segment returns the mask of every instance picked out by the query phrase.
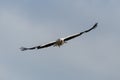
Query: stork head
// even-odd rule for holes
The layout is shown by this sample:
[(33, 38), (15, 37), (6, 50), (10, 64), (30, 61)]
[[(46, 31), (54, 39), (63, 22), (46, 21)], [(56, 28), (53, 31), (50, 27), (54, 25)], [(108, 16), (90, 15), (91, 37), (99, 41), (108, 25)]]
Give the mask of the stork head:
[(59, 38), (58, 40), (57, 38), (55, 45), (53, 46), (59, 46), (59, 47), (65, 43), (64, 40), (64, 38)]

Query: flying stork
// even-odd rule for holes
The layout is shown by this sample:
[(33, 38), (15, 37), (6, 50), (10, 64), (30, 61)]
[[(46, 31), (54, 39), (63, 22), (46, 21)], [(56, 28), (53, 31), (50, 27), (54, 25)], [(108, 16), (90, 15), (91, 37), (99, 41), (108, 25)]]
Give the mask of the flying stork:
[(72, 35), (71, 35), (67, 37), (57, 39), (56, 41), (50, 42), (46, 44), (41, 45), (29, 48), (21, 47), (21, 49), (20, 47), (21, 51), (30, 50), (36, 49), (40, 49), (52, 46), (56, 47), (55, 46), (61, 47), (59, 46), (61, 46), (69, 40), (70, 40), (79, 36), (92, 30), (96, 28), (98, 23), (95, 23), (92, 28), (89, 29), (79, 33)]

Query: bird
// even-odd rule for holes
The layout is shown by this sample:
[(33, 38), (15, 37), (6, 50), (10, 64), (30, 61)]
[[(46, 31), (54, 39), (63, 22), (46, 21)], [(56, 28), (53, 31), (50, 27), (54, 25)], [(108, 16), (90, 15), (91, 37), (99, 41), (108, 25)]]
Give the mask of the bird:
[(59, 47), (66, 43), (68, 43), (66, 42), (72, 39), (82, 35), (82, 34), (87, 33), (96, 28), (98, 24), (99, 23), (95, 23), (90, 29), (83, 31), (79, 33), (75, 34), (62, 38), (60, 38), (54, 41), (41, 45), (28, 48), (24, 47), (21, 47), (20, 50), (23, 51), (37, 49), (41, 49), (46, 48), (52, 46), (57, 47), (55, 46)]

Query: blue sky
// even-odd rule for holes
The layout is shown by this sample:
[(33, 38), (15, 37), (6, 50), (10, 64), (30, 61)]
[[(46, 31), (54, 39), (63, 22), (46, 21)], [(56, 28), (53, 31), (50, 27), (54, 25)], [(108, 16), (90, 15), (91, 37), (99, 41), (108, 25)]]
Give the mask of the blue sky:
[[(120, 80), (120, 42), (120, 36), (119, 38), (120, 30), (120, 9), (119, 0), (1, 0), (0, 3), (0, 80), (89, 80)], [(61, 47), (62, 48), (51, 47), (44, 49), (39, 50), (27, 51), (23, 52), (18, 49), (22, 46), (29, 47), (43, 44), (57, 39), (61, 37), (66, 37), (66, 36), (80, 32), (90, 28), (95, 22), (99, 23), (97, 28), (89, 33), (85, 34), (78, 38), (74, 39), (70, 41), (66, 44)]]

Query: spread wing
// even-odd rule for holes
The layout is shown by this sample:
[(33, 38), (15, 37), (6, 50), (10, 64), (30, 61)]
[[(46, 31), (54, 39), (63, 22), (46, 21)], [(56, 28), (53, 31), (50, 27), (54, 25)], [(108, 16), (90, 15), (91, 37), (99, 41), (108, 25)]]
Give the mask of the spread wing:
[(67, 41), (79, 36), (92, 30), (96, 28), (98, 23), (95, 23), (93, 27), (87, 30), (74, 35), (69, 36), (65, 38), (64, 37), (64, 41)]
[(42, 45), (29, 48), (22, 47), (20, 48), (22, 52), (23, 51), (28, 50), (39, 49), (49, 47), (55, 44), (55, 40), (54, 42), (52, 42)]

